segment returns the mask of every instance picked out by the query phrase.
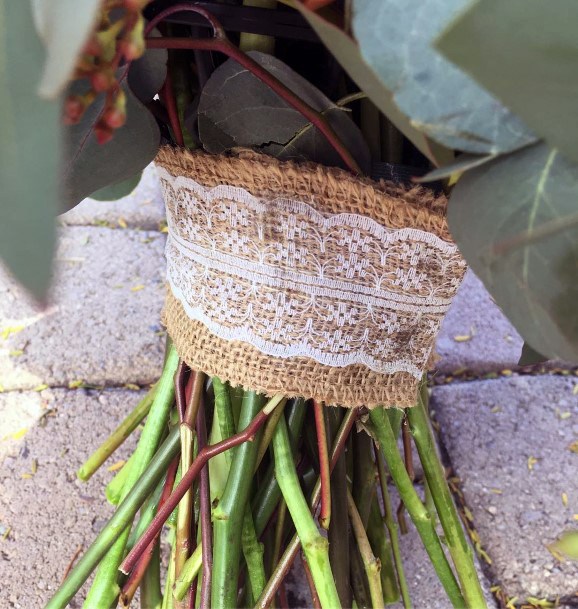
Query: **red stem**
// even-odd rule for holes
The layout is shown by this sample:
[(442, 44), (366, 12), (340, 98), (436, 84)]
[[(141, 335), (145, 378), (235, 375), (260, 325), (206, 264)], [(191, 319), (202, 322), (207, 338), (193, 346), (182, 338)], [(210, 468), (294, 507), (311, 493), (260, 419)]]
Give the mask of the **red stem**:
[(316, 589), (311, 572), (306, 560), (301, 555), (301, 560), (306, 577), (308, 585), (310, 590), (312, 602), (312, 607), (315, 609), (322, 609), (319, 597), (317, 593)]
[[(211, 576), (212, 570), (212, 533), (209, 471), (208, 464), (203, 467), (200, 476), (200, 509), (201, 531), (202, 555), (202, 578), (200, 600), (200, 609), (210, 609)], [(204, 408), (200, 407), (197, 416), (197, 429), (199, 449), (204, 449), (207, 444), (207, 434)], [(194, 609), (194, 597), (193, 602), (190, 606), (190, 609)]]
[(175, 377), (174, 381), (175, 385), (175, 392), (176, 404), (179, 417), (179, 421), (182, 425), (184, 419), (187, 401), (186, 392), (187, 382), (190, 370), (183, 360), (179, 360), (179, 364), (175, 373)]
[(319, 518), (320, 524), (326, 531), (329, 527), (331, 512), (330, 468), (329, 460), (327, 437), (323, 411), (323, 403), (314, 399), (313, 403), (316, 429), (317, 435), (318, 455), (320, 467), (321, 501), (321, 506)]
[(239, 445), (247, 441), (251, 441), (258, 430), (262, 427), (268, 415), (262, 410), (242, 432), (221, 441), (216, 444), (204, 447), (199, 453), (167, 501), (159, 510), (151, 523), (124, 560), (120, 567), (121, 572), (127, 574), (131, 572), (138, 560), (149, 544), (161, 530), (165, 522), (196, 479), (202, 469), (209, 459), (229, 449)]
[(216, 30), (217, 38), (208, 39), (170, 38), (146, 38), (147, 48), (156, 49), (206, 50), (220, 52), (233, 59), (268, 86), (290, 105), (298, 111), (314, 125), (325, 137), (340, 156), (348, 168), (355, 174), (361, 174), (361, 169), (351, 154), (343, 144), (323, 115), (301, 99), (273, 75), (228, 40), (220, 35), (220, 30)]
[[(160, 534), (159, 532), (153, 539), (143, 553), (136, 566), (123, 586), (120, 596), (121, 605), (128, 608), (152, 558), (155, 545), (158, 541)], [(161, 495), (159, 500), (158, 509), (168, 500), (174, 484), (178, 468), (180, 457), (176, 456), (169, 466)]]

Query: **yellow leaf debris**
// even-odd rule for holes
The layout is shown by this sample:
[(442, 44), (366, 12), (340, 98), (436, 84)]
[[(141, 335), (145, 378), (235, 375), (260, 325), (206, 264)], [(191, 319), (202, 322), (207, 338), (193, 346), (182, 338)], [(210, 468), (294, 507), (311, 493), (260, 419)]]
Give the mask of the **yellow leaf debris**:
[(568, 498), (567, 493), (563, 492), (561, 495), (561, 499), (564, 506), (567, 507), (568, 505)]
[(126, 220), (122, 217), (120, 217), (118, 221), (118, 225), (122, 228), (125, 229), (127, 228), (127, 224)]
[(139, 284), (139, 285), (134, 286), (130, 288), (131, 293), (132, 292), (136, 292), (141, 290), (144, 289), (145, 286), (143, 284)]
[(0, 332), (0, 336), (5, 340), (10, 336), (19, 332), (23, 330), (26, 327), (23, 325), (18, 325), (16, 326), (10, 326), (4, 329)]
[(68, 388), (71, 389), (75, 389), (83, 387), (84, 383), (84, 381), (79, 379), (78, 380), (74, 380), (69, 382), (68, 384)]
[(575, 384), (573, 387), (573, 391), (572, 389), (573, 395), (577, 395), (578, 393), (578, 384)]
[(115, 463), (107, 468), (107, 471), (112, 472), (116, 471), (122, 468), (126, 462), (126, 460), (120, 460)]
[(527, 466), (529, 471), (532, 471), (534, 466), (538, 461), (537, 457), (529, 456), (527, 460)]
[(490, 488), (490, 492), (494, 494), (500, 495), (503, 494), (503, 490), (502, 490), (498, 488)]
[(566, 448), (572, 452), (578, 454), (578, 440), (577, 440), (573, 442)]
[(140, 386), (136, 384), (132, 383), (126, 383), (124, 386), (124, 388), (131, 390), (136, 391), (140, 390)]
[(502, 411), (502, 407), (500, 406), (495, 406), (491, 408), (490, 412), (494, 414)]
[(19, 357), (24, 354), (24, 350), (20, 349), (16, 349), (18, 350), (13, 350), (9, 352), (9, 356), (12, 357)]
[(40, 392), (45, 390), (49, 388), (50, 387), (46, 384), (41, 384), (32, 389), (32, 390), (36, 392)]

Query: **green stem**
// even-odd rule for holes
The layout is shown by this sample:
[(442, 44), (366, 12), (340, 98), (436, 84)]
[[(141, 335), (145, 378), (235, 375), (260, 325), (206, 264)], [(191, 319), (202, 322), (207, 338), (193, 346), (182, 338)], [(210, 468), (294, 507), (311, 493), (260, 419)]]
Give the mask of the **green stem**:
[[(135, 451), (135, 462), (129, 473), (121, 497), (125, 498), (153, 458), (167, 427), (175, 393), (173, 379), (178, 363), (178, 356), (175, 349), (171, 346), (162, 375), (158, 383), (158, 388), (144, 428)], [(119, 534), (117, 539), (101, 562), (82, 609), (100, 609), (111, 606), (120, 591), (117, 583), (118, 575), (118, 570), (123, 558), (130, 533), (130, 524)]]
[(484, 608), (486, 605), (475, 567), (472, 550), (467, 541), (445, 477), (444, 469), (437, 455), (435, 443), (423, 402), (420, 400), (416, 407), (408, 409), (408, 417), (411, 429), (424, 471), (425, 476), (446, 538), (447, 545), (457, 573), (468, 608), (473, 609)]
[(373, 460), (373, 439), (366, 433), (353, 434), (353, 445), (354, 455), (352, 492), (356, 506), (362, 521), (364, 527), (366, 527), (369, 518), (371, 506), (376, 491), (375, 468)]
[(381, 582), (380, 571), (381, 567), (379, 562), (374, 555), (365, 530), (365, 526), (358, 511), (353, 498), (349, 491), (347, 497), (348, 511), (353, 531), (361, 556), (369, 586), (372, 608), (375, 609), (380, 609), (384, 608), (383, 592)]
[(106, 440), (94, 452), (77, 471), (77, 477), (86, 482), (122, 443), (126, 440), (148, 414), (151, 408), (156, 392), (156, 385), (154, 385), (142, 399), (137, 406), (120, 424)]
[[(258, 441), (247, 442), (235, 448), (227, 482), (222, 498), (213, 513), (214, 552), (213, 573), (211, 594), (212, 606), (216, 609), (227, 609), (235, 606), (237, 597), (237, 586), (241, 545), (242, 524), (249, 495), (257, 455), (258, 443)], [(243, 429), (248, 426), (261, 409), (263, 401), (262, 397), (253, 392), (246, 392), (242, 405), (239, 421), (239, 428)]]
[(140, 585), (140, 599), (141, 609), (161, 609), (163, 597), (162, 596), (160, 581), (160, 543), (156, 541), (152, 557)]
[[(231, 389), (228, 383), (224, 383), (217, 377), (212, 377), (212, 382), (214, 394), (215, 408), (217, 412), (218, 422), (220, 429), (221, 439), (227, 439), (235, 434), (235, 423), (233, 411), (233, 407), (231, 397)], [(232, 455), (232, 451), (227, 451), (224, 453), (227, 464), (230, 466)]]
[(384, 507), (384, 521), (389, 533), (399, 586), (402, 598), (404, 609), (412, 609), (409, 591), (401, 557), (401, 552), (399, 543), (398, 526), (397, 521), (394, 516), (391, 500), (387, 483), (387, 476), (385, 466), (385, 462), (382, 455), (375, 447), (376, 458), (383, 501)]
[(50, 600), (44, 609), (64, 609), (88, 578), (102, 558), (113, 545), (120, 532), (130, 525), (139, 509), (153, 490), (161, 478), (165, 475), (171, 461), (178, 453), (180, 448), (179, 431), (175, 427), (152, 459), (149, 466), (120, 505), (114, 514)]
[[(350, 569), (349, 538), (349, 522), (347, 508), (347, 482), (345, 457), (343, 453), (337, 461), (331, 476), (331, 487), (332, 517), (328, 531), (329, 551), (330, 561), (342, 607), (351, 607)], [(323, 409), (330, 439), (334, 437), (342, 418), (341, 408), (332, 407)]]
[(381, 564), (381, 569), (380, 574), (384, 600), (386, 604), (391, 604), (397, 602), (400, 596), (395, 569), (395, 564), (393, 558), (391, 541), (387, 536), (377, 498), (375, 495), (371, 507), (367, 530), (367, 535), (373, 549)]
[(198, 574), (202, 566), (202, 547), (200, 543), (184, 564), (179, 577), (175, 582), (174, 589), (174, 595), (177, 601), (183, 600), (194, 579)]
[(463, 609), (465, 602), (454, 575), (448, 562), (430, 517), (419, 497), (407, 473), (404, 462), (398, 450), (396, 440), (388, 418), (385, 414), (383, 409), (377, 408), (370, 411), (370, 420), (393, 479), (402, 500), (423, 542), (435, 570), (453, 606), (459, 609)]
[(258, 541), (251, 511), (249, 506), (247, 506), (245, 512), (243, 523), (242, 536), (242, 548), (246, 563), (252, 598), (254, 600), (260, 596), (267, 580), (264, 566), (263, 555), (263, 545)]
[(323, 609), (333, 609), (340, 606), (339, 598), (331, 570), (328, 552), (328, 542), (318, 531), (306, 500), (301, 490), (294, 463), (285, 420), (282, 418), (276, 428), (273, 438), (273, 444), (276, 476), (302, 545)]
[(118, 505), (121, 500), (123, 488), (125, 487), (130, 472), (135, 462), (135, 453), (133, 452), (127, 461), (106, 486), (105, 493), (107, 500), (113, 505)]

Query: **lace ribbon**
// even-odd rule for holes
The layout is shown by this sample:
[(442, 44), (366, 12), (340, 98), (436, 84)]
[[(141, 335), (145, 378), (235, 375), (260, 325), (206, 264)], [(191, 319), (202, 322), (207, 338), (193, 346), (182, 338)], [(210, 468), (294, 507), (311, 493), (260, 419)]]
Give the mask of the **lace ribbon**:
[(190, 318), (202, 322), (211, 332), (222, 339), (242, 341), (271, 356), (285, 358), (304, 356), (334, 368), (360, 363), (379, 373), (408, 372), (418, 379), (426, 368), (435, 336), (461, 280), (465, 264), (455, 246), (428, 232), (410, 228), (390, 229), (365, 216), (354, 214), (322, 215), (315, 210), (314, 203), (282, 197), (258, 198), (242, 188), (225, 185), (206, 188), (188, 177), (175, 176), (159, 166), (158, 170), (165, 197), (169, 234), (166, 249), (168, 283)]

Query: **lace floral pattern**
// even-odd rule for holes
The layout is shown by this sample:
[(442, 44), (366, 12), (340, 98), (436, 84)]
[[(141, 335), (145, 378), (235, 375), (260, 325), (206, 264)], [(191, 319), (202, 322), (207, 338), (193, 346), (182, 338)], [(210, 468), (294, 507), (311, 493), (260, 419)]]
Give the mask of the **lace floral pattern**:
[(437, 331), (462, 278), (466, 266), (455, 246), (430, 233), (410, 228), (388, 229), (368, 217), (355, 214), (319, 214), (311, 203), (282, 197), (264, 199), (255, 197), (245, 189), (226, 185), (206, 188), (188, 177), (176, 176), (158, 167), (167, 207), (169, 237), (166, 248), (169, 286), (190, 318), (201, 322), (219, 338), (246, 342), (266, 354), (283, 358), (303, 356), (336, 368), (360, 363), (379, 373), (407, 372), (419, 378), (427, 364)]

